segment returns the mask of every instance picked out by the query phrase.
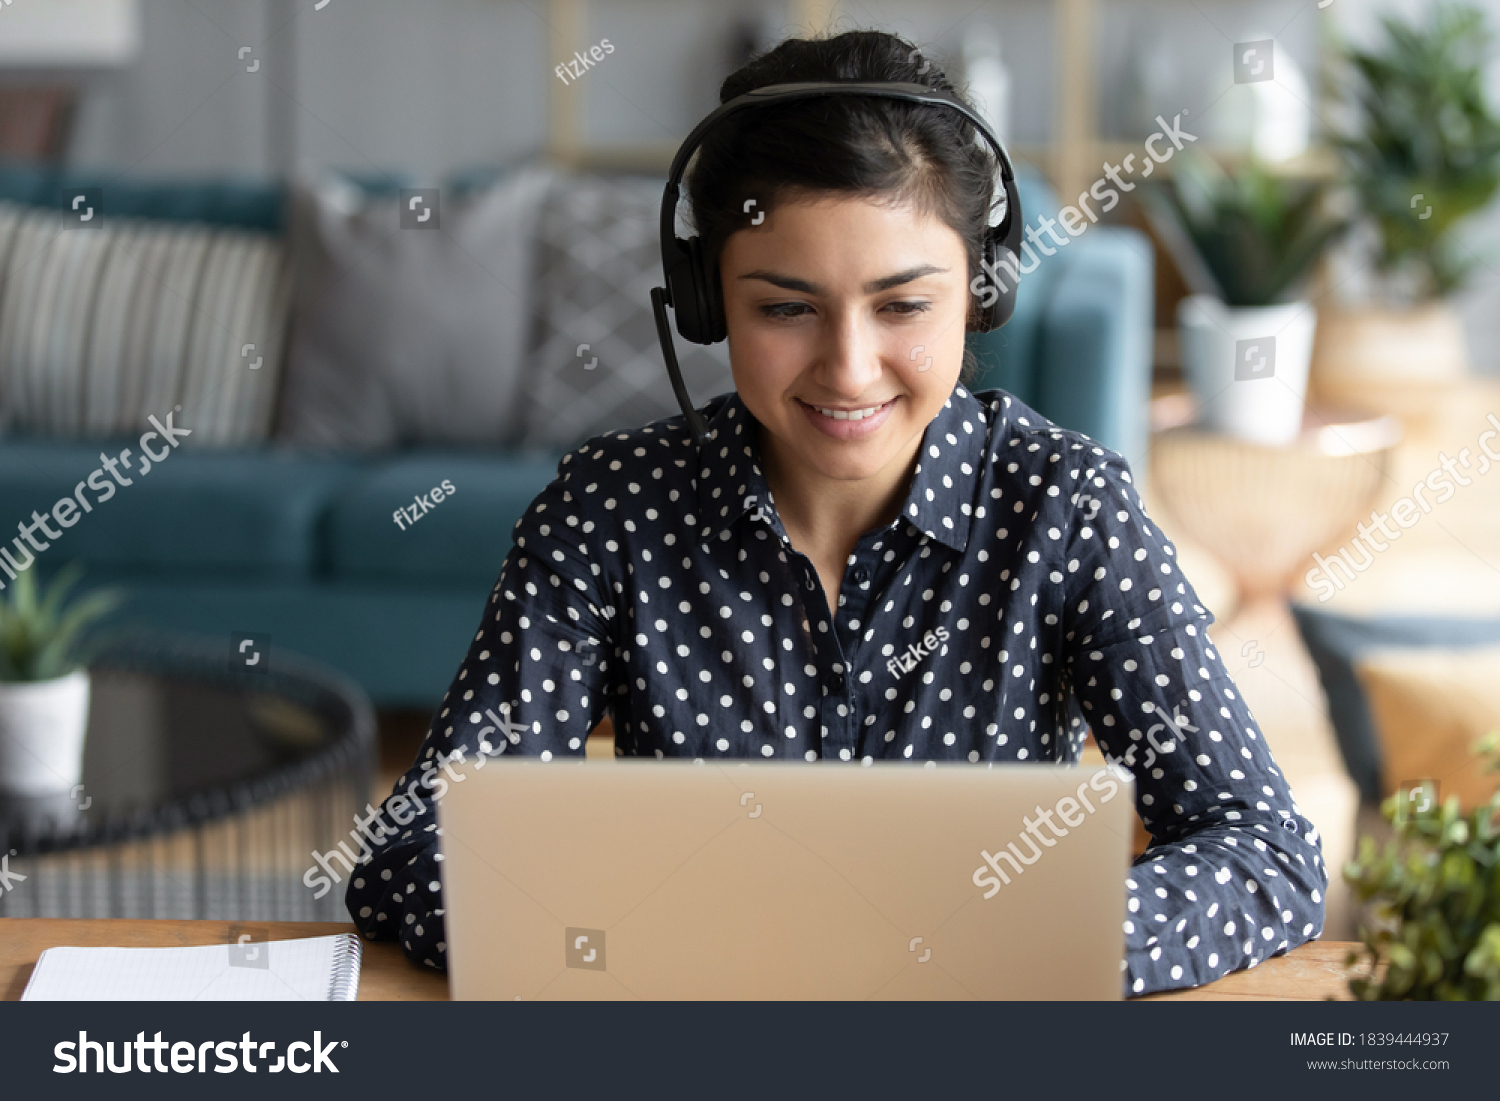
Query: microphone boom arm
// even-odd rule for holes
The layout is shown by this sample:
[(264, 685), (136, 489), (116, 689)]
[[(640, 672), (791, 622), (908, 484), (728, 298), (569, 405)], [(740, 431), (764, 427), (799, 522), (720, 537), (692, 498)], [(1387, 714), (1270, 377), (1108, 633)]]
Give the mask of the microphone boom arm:
[(679, 367), (666, 310), (665, 287), (655, 287), (650, 292), (653, 312), (661, 346), (674, 393), (697, 443), (701, 446), (707, 443), (708, 437), (707, 425), (702, 416), (692, 405)]

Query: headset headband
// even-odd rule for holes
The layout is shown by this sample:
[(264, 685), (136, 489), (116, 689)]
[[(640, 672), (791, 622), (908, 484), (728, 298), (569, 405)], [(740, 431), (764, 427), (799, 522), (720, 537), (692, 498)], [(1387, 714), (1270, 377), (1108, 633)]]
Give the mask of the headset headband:
[[(659, 221), (665, 286), (651, 289), (651, 298), (658, 335), (676, 398), (699, 445), (708, 439), (707, 425), (692, 404), (681, 375), (666, 314), (668, 304), (674, 308), (679, 333), (688, 340), (709, 345), (725, 338), (718, 284), (705, 269), (700, 237), (678, 238), (674, 230), (683, 172), (706, 132), (726, 116), (754, 107), (827, 95), (859, 95), (949, 107), (964, 116), (992, 148), (998, 160), (1006, 208), (1000, 223), (987, 229), (981, 257), (993, 267), (998, 249), (1006, 249), (1014, 256), (1019, 250), (1022, 224), (1012, 165), (1003, 143), (980, 115), (950, 92), (913, 82), (799, 82), (762, 86), (720, 105), (693, 128), (674, 156), (663, 195)], [(1002, 326), (1014, 309), (1014, 287), (1000, 287), (988, 313), (984, 331)]]

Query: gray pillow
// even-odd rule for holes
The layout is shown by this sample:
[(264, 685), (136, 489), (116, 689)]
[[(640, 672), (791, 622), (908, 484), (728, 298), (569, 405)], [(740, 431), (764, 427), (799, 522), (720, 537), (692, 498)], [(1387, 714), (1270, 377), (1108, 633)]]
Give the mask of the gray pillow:
[[(560, 176), (550, 189), (538, 226), (537, 313), (528, 357), (523, 401), (524, 445), (539, 448), (571, 448), (590, 436), (614, 429), (633, 427), (679, 413), (658, 343), (648, 292), (663, 281), (658, 230), (664, 180), (636, 177)], [(725, 341), (705, 347), (675, 338), (687, 390), (696, 406), (734, 387)]]
[(178, 406), (177, 423), (192, 431), (187, 446), (235, 446), (260, 442), (269, 435), (285, 347), (290, 283), (285, 244), (271, 233), (139, 218), (112, 218), (87, 231), (71, 216), (48, 209), (0, 203), (0, 421), (20, 432), (83, 438), (137, 434), (150, 414), (161, 418)]
[(381, 449), (410, 444), (508, 447), (518, 434), (517, 390), (534, 301), (531, 292), (535, 225), (552, 171), (530, 165), (506, 174), (495, 185), (451, 201), (440, 195), (436, 228), (401, 228), (401, 200), (387, 196), (374, 199), (340, 178), (295, 182), (292, 188), (290, 234), (296, 274), (295, 322), (287, 362), (279, 435), (299, 446), (346, 449)]

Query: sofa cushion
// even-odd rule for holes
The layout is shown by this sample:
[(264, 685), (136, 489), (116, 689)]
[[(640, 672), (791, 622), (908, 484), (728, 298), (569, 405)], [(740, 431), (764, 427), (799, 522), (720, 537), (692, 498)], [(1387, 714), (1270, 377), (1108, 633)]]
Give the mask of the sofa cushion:
[(74, 514), (69, 528), (47, 521), (61, 536), (39, 555), (48, 570), (73, 558), (105, 566), (110, 576), (126, 572), (188, 576), (198, 573), (229, 573), (237, 577), (293, 578), (310, 576), (318, 566), (319, 523), (340, 486), (350, 479), (355, 469), (346, 461), (313, 458), (267, 449), (244, 451), (187, 451), (181, 446), (143, 476), (139, 472), (139, 440), (121, 439), (87, 444), (15, 439), (0, 442), (0, 535), (8, 539), (20, 521), (30, 523), (33, 510), (44, 515), (101, 467), (101, 452), (114, 459), (124, 446), (131, 449), (133, 470), (117, 468), (130, 485), (116, 485), (112, 496), (85, 487), (82, 492), (92, 510)]
[[(550, 191), (539, 223), (536, 323), (528, 356), (523, 396), (524, 446), (567, 449), (608, 430), (634, 427), (681, 413), (662, 356), (650, 301), (650, 289), (663, 284), (659, 231), (664, 178), (572, 176), (560, 179)], [(695, 406), (734, 387), (726, 341), (705, 347), (682, 340), (672, 331), (685, 385)]]
[(378, 707), (421, 709), (432, 715), (460, 665), (482, 615), (494, 578), (466, 586), (435, 589), (387, 583), (310, 585), (302, 581), (270, 581), (233, 577), (185, 578), (167, 575), (116, 577), (91, 567), (81, 583), (84, 588), (102, 584), (122, 590), (127, 601), (106, 629), (163, 632), (175, 637), (198, 636), (208, 645), (218, 644), (227, 664), (234, 651), (231, 637), (250, 634), (267, 643), (265, 667), (275, 672), (284, 652), (322, 663), (356, 679)]
[(1149, 416), (1153, 330), (1154, 257), (1150, 240), (1138, 230), (1127, 226), (1099, 226), (1065, 259), (1055, 258), (1056, 277), (1049, 288), (1037, 342), (1038, 371), (1035, 382), (1036, 410), (1063, 427), (1072, 428), (1121, 453), (1129, 463), (1138, 484), (1147, 476), (1150, 449)]
[(333, 177), (293, 187), (291, 237), (296, 275), (295, 323), (289, 349), (279, 435), (303, 447), (370, 450), (409, 446), (507, 446), (517, 432), (517, 392), (531, 309), (533, 230), (550, 171), (533, 165), (504, 175), (493, 187), (457, 197), (441, 192), (434, 219), (404, 228), (399, 198), (364, 192)]
[(240, 445), (264, 439), (269, 431), (280, 379), (291, 275), (280, 239), (264, 233), (127, 218), (81, 224), (70, 214), (0, 203), (0, 418), (10, 429), (80, 438), (138, 432), (149, 415), (163, 416), (178, 402), (194, 430), (191, 445)]
[(559, 453), (522, 453), (500, 456), (458, 452), (421, 451), (374, 462), (339, 498), (332, 510), (328, 526), (329, 563), (333, 578), (341, 583), (398, 581), (430, 586), (492, 585), (511, 546), (511, 529), (535, 497), (557, 476)]

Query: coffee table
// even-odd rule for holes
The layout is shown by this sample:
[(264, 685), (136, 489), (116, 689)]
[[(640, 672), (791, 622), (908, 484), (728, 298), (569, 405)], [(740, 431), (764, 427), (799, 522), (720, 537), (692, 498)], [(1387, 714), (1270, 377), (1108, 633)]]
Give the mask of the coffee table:
[(240, 920), (347, 920), (341, 886), (318, 897), (301, 881), (314, 850), (327, 851), (348, 838), (353, 815), (365, 807), (373, 764), (375, 721), (370, 702), (358, 686), (340, 674), (280, 649), (266, 671), (231, 667), (229, 641), (142, 634), (111, 648), (91, 666), (92, 688), (82, 783), (71, 792), (42, 798), (0, 794), (0, 851), (12, 876), (0, 884), (0, 917), (110, 917)]

